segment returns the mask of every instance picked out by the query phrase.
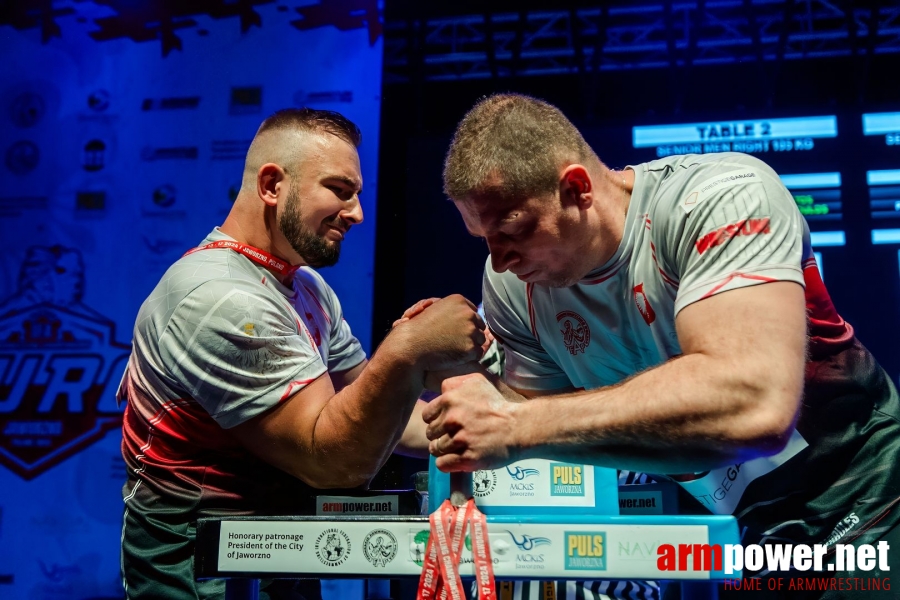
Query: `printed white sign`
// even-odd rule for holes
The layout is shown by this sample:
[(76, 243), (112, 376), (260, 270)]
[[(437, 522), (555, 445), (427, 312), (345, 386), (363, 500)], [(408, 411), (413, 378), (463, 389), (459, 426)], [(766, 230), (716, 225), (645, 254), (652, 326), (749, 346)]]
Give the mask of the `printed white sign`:
[(595, 475), (593, 466), (558, 462), (539, 459), (532, 459), (517, 462), (500, 469), (477, 471), (473, 475), (473, 493), (479, 506), (518, 506), (537, 507), (550, 506), (554, 507), (595, 506)]
[[(430, 532), (427, 521), (421, 519), (382, 521), (222, 521), (220, 533), (218, 567), (220, 571), (251, 574), (290, 573), (299, 575), (391, 576), (420, 574)], [(661, 544), (709, 544), (707, 525), (548, 524), (544, 523), (516, 524), (488, 523), (489, 539), (495, 574), (498, 579), (514, 577), (566, 578), (683, 579), (709, 579), (709, 572), (660, 572), (657, 567), (657, 550)], [(461, 559), (460, 574), (466, 577), (474, 574), (471, 544), (467, 538)]]

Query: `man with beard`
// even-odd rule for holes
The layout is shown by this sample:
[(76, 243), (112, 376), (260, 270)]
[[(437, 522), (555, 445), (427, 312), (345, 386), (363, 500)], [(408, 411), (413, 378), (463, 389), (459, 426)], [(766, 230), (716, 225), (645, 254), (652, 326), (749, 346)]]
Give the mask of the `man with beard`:
[[(556, 107), (527, 96), (504, 94), (483, 99), (461, 120), (446, 158), (443, 183), (470, 233), (485, 240), (491, 253), (485, 268), (483, 297), (487, 324), (505, 350), (505, 386), (497, 387), (482, 374), (465, 374), (443, 381), (443, 393), (422, 412), (438, 468), (448, 472), (495, 468), (527, 457), (586, 463), (658, 474), (678, 482), (706, 511), (736, 516), (743, 544), (828, 544), (827, 562), (834, 561), (836, 543), (857, 546), (888, 540), (894, 561), (900, 554), (900, 399), (889, 377), (837, 312), (817, 270), (806, 223), (777, 174), (761, 160), (739, 153), (672, 156), (614, 171), (603, 164), (571, 122)], [(889, 567), (880, 563), (879, 569), (821, 573), (826, 598), (896, 597), (896, 590), (845, 589), (848, 578), (889, 578)], [(597, 583), (590, 588), (620, 597), (639, 595)], [(789, 590), (760, 597), (809, 597)]]
[[(484, 340), (483, 323), (472, 305), (458, 295), (433, 302), (416, 318), (396, 325), (369, 362), (343, 318), (339, 300), (313, 268), (336, 263), (346, 231), (363, 220), (359, 197), (363, 185), (357, 151), (361, 136), (355, 125), (335, 112), (290, 108), (264, 120), (249, 148), (240, 192), (226, 221), (171, 267), (141, 307), (134, 330), (133, 350), (119, 393), (126, 401), (122, 450), (128, 468), (122, 546), (123, 576), (128, 598), (190, 599), (220, 597), (225, 590), (222, 581), (194, 583), (192, 561), (197, 516), (257, 513), (292, 514), (317, 489), (365, 486), (394, 450), (423, 451), (404, 430), (413, 412), (421, 424), (417, 399), (428, 371), (450, 368), (479, 357)], [(295, 590), (276, 590), (274, 584), (263, 591), (271, 597), (297, 598)]]

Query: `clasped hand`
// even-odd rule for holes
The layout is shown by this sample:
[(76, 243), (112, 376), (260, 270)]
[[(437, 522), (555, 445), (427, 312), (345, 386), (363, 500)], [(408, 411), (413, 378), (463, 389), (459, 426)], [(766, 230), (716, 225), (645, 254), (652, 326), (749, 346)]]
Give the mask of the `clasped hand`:
[[(424, 408), (423, 418), (427, 426), (426, 435), (429, 440), (429, 452), (436, 457), (436, 466), (443, 471), (471, 471), (502, 466), (517, 459), (512, 455), (516, 447), (509, 442), (517, 430), (515, 421), (518, 405), (506, 400), (476, 362), (472, 361), (449, 368), (432, 370), (426, 373), (426, 383), (428, 388), (441, 393)], [(395, 327), (415, 318), (441, 299), (430, 298), (420, 301), (411, 307), (394, 323)], [(486, 327), (481, 353), (485, 352), (494, 340)]]

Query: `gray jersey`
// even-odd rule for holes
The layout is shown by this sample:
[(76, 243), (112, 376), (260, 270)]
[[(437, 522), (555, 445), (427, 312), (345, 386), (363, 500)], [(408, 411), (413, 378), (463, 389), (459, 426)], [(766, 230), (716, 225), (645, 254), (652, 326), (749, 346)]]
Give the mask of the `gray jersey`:
[[(135, 327), (134, 346), (128, 373), (139, 390), (151, 400), (147, 409), (156, 410), (170, 401), (189, 398), (201, 405), (221, 427), (230, 428), (268, 410), (326, 372), (350, 369), (364, 360), (364, 352), (344, 320), (339, 302), (333, 291), (315, 271), (304, 267), (296, 272), (292, 290), (281, 284), (268, 270), (232, 250), (219, 248), (197, 251), (179, 260), (169, 269), (141, 309)], [(216, 229), (200, 245), (231, 239)]]
[(487, 262), (484, 283), (484, 301), (490, 327), (505, 346), (508, 383), (519, 389), (550, 391), (570, 386), (587, 389), (615, 384), (629, 376), (681, 353), (675, 329), (675, 317), (683, 307), (709, 296), (729, 290), (781, 279), (805, 285), (801, 265), (804, 255), (811, 255), (805, 222), (797, 210), (792, 197), (769, 166), (752, 157), (739, 154), (712, 154), (700, 156), (676, 156), (633, 167), (635, 182), (622, 242), (612, 259), (573, 287), (555, 289), (523, 283), (512, 272), (496, 273)]
[[(122, 451), (129, 473), (123, 492), (126, 508), (122, 539), (123, 570), (129, 574), (129, 594), (154, 593), (163, 580), (167, 597), (197, 597), (192, 567), (193, 523), (199, 515), (248, 514), (294, 514), (315, 494), (305, 483), (258, 458), (229, 430), (287, 399), (327, 371), (343, 371), (360, 364), (366, 356), (343, 319), (340, 304), (329, 286), (311, 268), (297, 270), (290, 289), (280, 283), (267, 269), (227, 247), (193, 251), (173, 264), (141, 307), (134, 329), (133, 350), (119, 394), (128, 400), (124, 415)], [(232, 239), (215, 229), (200, 245)]]
[(571, 288), (553, 289), (524, 283), (510, 273), (495, 274), (488, 261), (484, 281), (484, 301), (488, 324), (505, 348), (507, 381), (516, 388), (549, 391), (570, 387), (589, 389), (610, 385), (682, 353), (675, 329), (675, 315), (688, 304), (733, 289), (776, 281), (793, 281), (805, 287), (809, 339), (803, 407), (786, 448), (781, 453), (702, 473), (681, 475), (678, 482), (711, 512), (737, 516), (745, 543), (762, 543), (770, 539), (815, 543), (853, 540), (867, 543), (899, 518), (889, 510), (900, 494), (897, 474), (900, 455), (900, 403), (894, 386), (834, 307), (815, 266), (807, 225), (775, 173), (761, 161), (739, 153), (720, 154), (675, 156), (632, 167), (636, 177), (623, 240), (608, 263)]

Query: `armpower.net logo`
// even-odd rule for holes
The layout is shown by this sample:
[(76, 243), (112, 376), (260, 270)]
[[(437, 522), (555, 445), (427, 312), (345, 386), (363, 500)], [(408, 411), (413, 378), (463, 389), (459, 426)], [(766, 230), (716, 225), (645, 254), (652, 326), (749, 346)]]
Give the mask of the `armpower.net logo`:
[(0, 300), (0, 463), (27, 481), (87, 447), (121, 425), (122, 417), (115, 399), (115, 388), (127, 362), (130, 346), (115, 341), (115, 323), (82, 302), (84, 287), (84, 264), (79, 250), (57, 246), (34, 246), (28, 249), (20, 270), (16, 292)]

